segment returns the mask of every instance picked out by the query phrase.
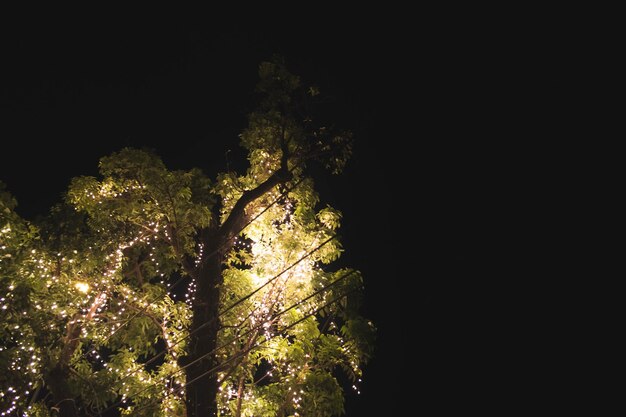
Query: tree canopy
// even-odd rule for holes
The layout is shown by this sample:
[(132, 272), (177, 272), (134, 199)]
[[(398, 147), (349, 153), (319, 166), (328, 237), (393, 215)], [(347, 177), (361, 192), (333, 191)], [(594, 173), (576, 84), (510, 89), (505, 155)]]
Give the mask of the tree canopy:
[(16, 201), (0, 187), (0, 412), (5, 415), (54, 416), (104, 416), (115, 410), (131, 416), (333, 416), (343, 412), (343, 388), (337, 376), (342, 373), (357, 384), (362, 366), (371, 356), (375, 331), (373, 324), (358, 313), (363, 281), (357, 269), (332, 267), (343, 251), (338, 234), (342, 216), (338, 210), (321, 202), (309, 170), (313, 163), (339, 174), (351, 155), (351, 133), (329, 127), (315, 118), (320, 92), (289, 72), (280, 60), (260, 64), (258, 91), (263, 97), (256, 111), (249, 115), (247, 128), (239, 135), (250, 164), (245, 172), (225, 171), (211, 178), (197, 168), (171, 171), (153, 151), (126, 148), (100, 159), (99, 176), (73, 178), (63, 201), (51, 209), (48, 217), (34, 224), (15, 213)]

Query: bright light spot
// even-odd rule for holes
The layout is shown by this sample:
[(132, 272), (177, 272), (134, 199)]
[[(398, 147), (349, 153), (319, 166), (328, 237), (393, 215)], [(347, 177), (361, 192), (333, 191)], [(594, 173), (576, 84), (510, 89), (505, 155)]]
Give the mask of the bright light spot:
[(82, 282), (77, 282), (75, 285), (75, 286), (79, 291), (83, 293), (87, 293), (89, 290), (89, 284)]

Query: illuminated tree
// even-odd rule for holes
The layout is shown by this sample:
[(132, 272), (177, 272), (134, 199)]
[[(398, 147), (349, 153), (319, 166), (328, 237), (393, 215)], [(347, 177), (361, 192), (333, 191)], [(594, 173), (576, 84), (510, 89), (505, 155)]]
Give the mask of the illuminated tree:
[[(329, 206), (321, 207), (306, 166), (314, 161), (339, 174), (350, 154), (350, 135), (313, 123), (311, 104), (319, 93), (313, 88), (306, 88), (278, 62), (261, 64), (259, 90), (265, 97), (242, 134), (241, 143), (248, 153), (249, 167), (245, 173), (223, 172), (213, 182), (199, 170), (169, 171), (156, 154), (128, 148), (100, 160), (100, 178), (84, 177), (73, 179), (65, 205), (57, 207), (38, 232), (16, 216), (7, 202), (10, 231), (3, 234), (3, 245), (10, 248), (10, 262), (2, 264), (3, 306), (2, 336), (5, 346), (1, 359), (32, 368), (32, 379), (17, 373), (6, 377), (20, 394), (4, 393), (19, 407), (32, 406), (32, 415), (45, 415), (51, 405), (66, 417), (114, 408), (132, 416), (328, 416), (341, 414), (344, 397), (334, 371), (341, 370), (356, 382), (361, 375), (360, 365), (370, 356), (374, 326), (357, 313), (362, 280), (358, 272), (350, 269), (331, 270), (329, 265), (342, 253), (337, 232), (342, 214)], [(48, 396), (32, 394), (40, 386)], [(10, 326), (19, 326), (21, 345), (16, 344), (18, 329)], [(24, 306), (16, 302), (26, 292)]]

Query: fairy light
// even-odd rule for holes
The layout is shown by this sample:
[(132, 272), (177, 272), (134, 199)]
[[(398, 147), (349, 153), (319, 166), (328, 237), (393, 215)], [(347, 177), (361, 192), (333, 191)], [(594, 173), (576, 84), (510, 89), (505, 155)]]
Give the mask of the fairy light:
[(204, 246), (201, 242), (198, 246), (199, 246), (199, 249), (198, 254), (195, 261), (195, 265), (198, 266), (201, 262), (203, 258)]
[(89, 292), (90, 287), (88, 283), (84, 282), (77, 282), (76, 284), (75, 282), (75, 287), (81, 292), (85, 294)]
[[(166, 229), (153, 222), (148, 225), (152, 234), (136, 236), (107, 256), (108, 268), (88, 282), (79, 281), (73, 285), (79, 292), (86, 295), (90, 290), (106, 288), (111, 297), (99, 305), (96, 312), (109, 314), (92, 320), (98, 326), (88, 327), (82, 322), (89, 309), (91, 297), (78, 300), (71, 310), (67, 304), (35, 304), (36, 310), (49, 309), (74, 324), (71, 312), (83, 306), (81, 323), (83, 337), (88, 338), (108, 327), (112, 333), (121, 326), (129, 308), (143, 308), (159, 317), (164, 330), (162, 337), (168, 350), (165, 361), (153, 374), (162, 376), (161, 411), (171, 416), (183, 397), (180, 387), (184, 387), (184, 375), (168, 378), (168, 371), (178, 367), (176, 357), (184, 351), (184, 345), (178, 346), (174, 344), (185, 331), (185, 326), (174, 318), (172, 306), (186, 306), (188, 312), (195, 299), (196, 285), (195, 279), (191, 279), (185, 293), (185, 302), (169, 304), (147, 302), (140, 289), (124, 285), (121, 271), (125, 262), (123, 249), (137, 245), (149, 250), (149, 261), (155, 266), (156, 276), (164, 283), (161, 256), (156, 244), (158, 234), (167, 241), (172, 241)], [(279, 279), (223, 318), (224, 323), (241, 323), (241, 331), (260, 324), (260, 334), (268, 344), (268, 348), (276, 349), (283, 356), (271, 361), (265, 377), (289, 381), (290, 400), (296, 410), (302, 407), (304, 393), (301, 389), (308, 367), (313, 366), (315, 355), (310, 349), (297, 361), (287, 356), (292, 342), (289, 336), (276, 335), (277, 327), (313, 312), (321, 303), (317, 299), (309, 301), (277, 320), (272, 317), (278, 311), (312, 289), (314, 275), (319, 269), (319, 257), (315, 255), (299, 264)], [(253, 287), (262, 285), (295, 259), (303, 255), (325, 238), (323, 234), (312, 236), (300, 226), (294, 215), (299, 200), (285, 197), (280, 204), (267, 212), (263, 221), (247, 227), (245, 239), (236, 238), (234, 245), (252, 256), (243, 270), (250, 270), (248, 277)], [(85, 351), (91, 361), (100, 363), (104, 370), (121, 376), (133, 371), (135, 381), (147, 386), (155, 381), (136, 357), (131, 367), (112, 366), (103, 360), (96, 345)], [(246, 384), (241, 394), (235, 389), (234, 379), (220, 373), (220, 410), (225, 415), (231, 415), (226, 402), (240, 397), (245, 401), (254, 401), (256, 393)], [(126, 192), (108, 182), (102, 185), (99, 195), (92, 195), (93, 199), (116, 198)], [(280, 160), (266, 154), (260, 172), (271, 173), (280, 167)], [(46, 288), (68, 281), (50, 270), (46, 272)], [(198, 245), (194, 266), (199, 266), (205, 256), (203, 245)], [(231, 351), (220, 356), (225, 358), (244, 349), (244, 344), (233, 342)], [(75, 267), (81, 260), (74, 255), (62, 257), (64, 262)], [(123, 384), (123, 402), (132, 397), (131, 384)], [(291, 336), (306, 331), (307, 323), (303, 322), (290, 331)], [(1, 309), (9, 308), (12, 295), (6, 295), (0, 299)], [(238, 194), (224, 199), (223, 207), (232, 207), (237, 200)], [(352, 357), (345, 361), (358, 370), (358, 360)], [(28, 357), (35, 364), (42, 358), (37, 352)], [(327, 329), (331, 332), (339, 332), (333, 320)], [(348, 346), (341, 353), (347, 357), (353, 355)], [(255, 206), (250, 213), (260, 213), (261, 209)], [(269, 197), (278, 198), (279, 194), (274, 190)], [(326, 302), (326, 293), (318, 298)], [(356, 382), (352, 388), (359, 393)], [(17, 361), (14, 366), (25, 366)], [(267, 173), (258, 177), (264, 179)], [(297, 410), (292, 415), (299, 415)]]
[[(88, 339), (90, 330), (87, 326), (92, 315), (102, 313), (106, 307), (107, 294), (103, 293), (95, 298), (84, 298), (64, 304), (57, 301), (47, 302), (47, 295), (40, 299), (34, 297), (32, 305), (35, 311), (49, 311), (55, 313), (62, 319), (69, 319), (67, 325), (80, 325), (81, 337)], [(0, 346), (0, 351), (7, 352), (6, 344), (16, 344), (8, 368), (25, 376), (31, 374), (36, 379), (41, 373), (41, 365), (42, 357), (29, 339), (29, 335), (22, 331), (24, 326), (16, 323), (12, 328), (15, 334), (4, 340), (5, 344)], [(90, 283), (83, 281), (67, 282), (56, 273), (50, 272), (57, 269), (48, 266), (46, 258), (35, 259), (40, 256), (38, 251), (34, 250), (30, 252), (33, 257), (32, 263), (39, 271), (46, 288), (50, 289), (56, 284), (71, 285), (80, 293), (86, 295), (93, 288)], [(123, 250), (142, 240), (136, 238), (128, 244), (121, 245), (112, 253), (104, 257), (109, 265), (101, 274), (102, 279), (95, 284), (109, 287), (119, 275), (124, 261)], [(27, 398), (34, 381), (28, 381), (26, 390), (19, 394), (13, 387), (7, 392), (3, 391), (0, 400), (0, 404), (7, 404), (7, 397), (11, 406), (1, 410), (0, 414), (8, 415), (18, 409)], [(72, 256), (63, 256), (58, 252), (56, 258), (63, 268), (73, 268), (78, 267), (77, 251), (74, 249)], [(9, 287), (9, 293), (0, 298), (0, 306), (5, 311), (10, 307), (16, 285), (12, 283)], [(109, 369), (97, 350), (93, 349), (89, 352), (84, 352), (91, 363), (99, 363), (105, 369)], [(50, 330), (63, 330), (64, 324), (50, 323)], [(124, 313), (126, 298), (117, 303), (121, 306), (119, 312)], [(28, 311), (21, 311), (21, 316), (27, 317)], [(78, 316), (71, 314), (78, 307)], [(96, 317), (92, 322), (99, 322), (102, 318)], [(149, 383), (151, 378), (141, 378)], [(14, 389), (16, 394), (9, 398)], [(58, 262), (51, 258), (50, 262)], [(84, 274), (79, 270), (79, 275)], [(73, 274), (69, 272), (68, 277)]]

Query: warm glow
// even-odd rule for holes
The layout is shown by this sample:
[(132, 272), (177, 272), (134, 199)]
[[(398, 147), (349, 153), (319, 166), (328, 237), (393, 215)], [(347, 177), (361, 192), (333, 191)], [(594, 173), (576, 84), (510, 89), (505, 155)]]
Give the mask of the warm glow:
[(75, 285), (75, 286), (79, 291), (83, 293), (87, 293), (89, 290), (89, 284), (82, 282), (77, 282)]

